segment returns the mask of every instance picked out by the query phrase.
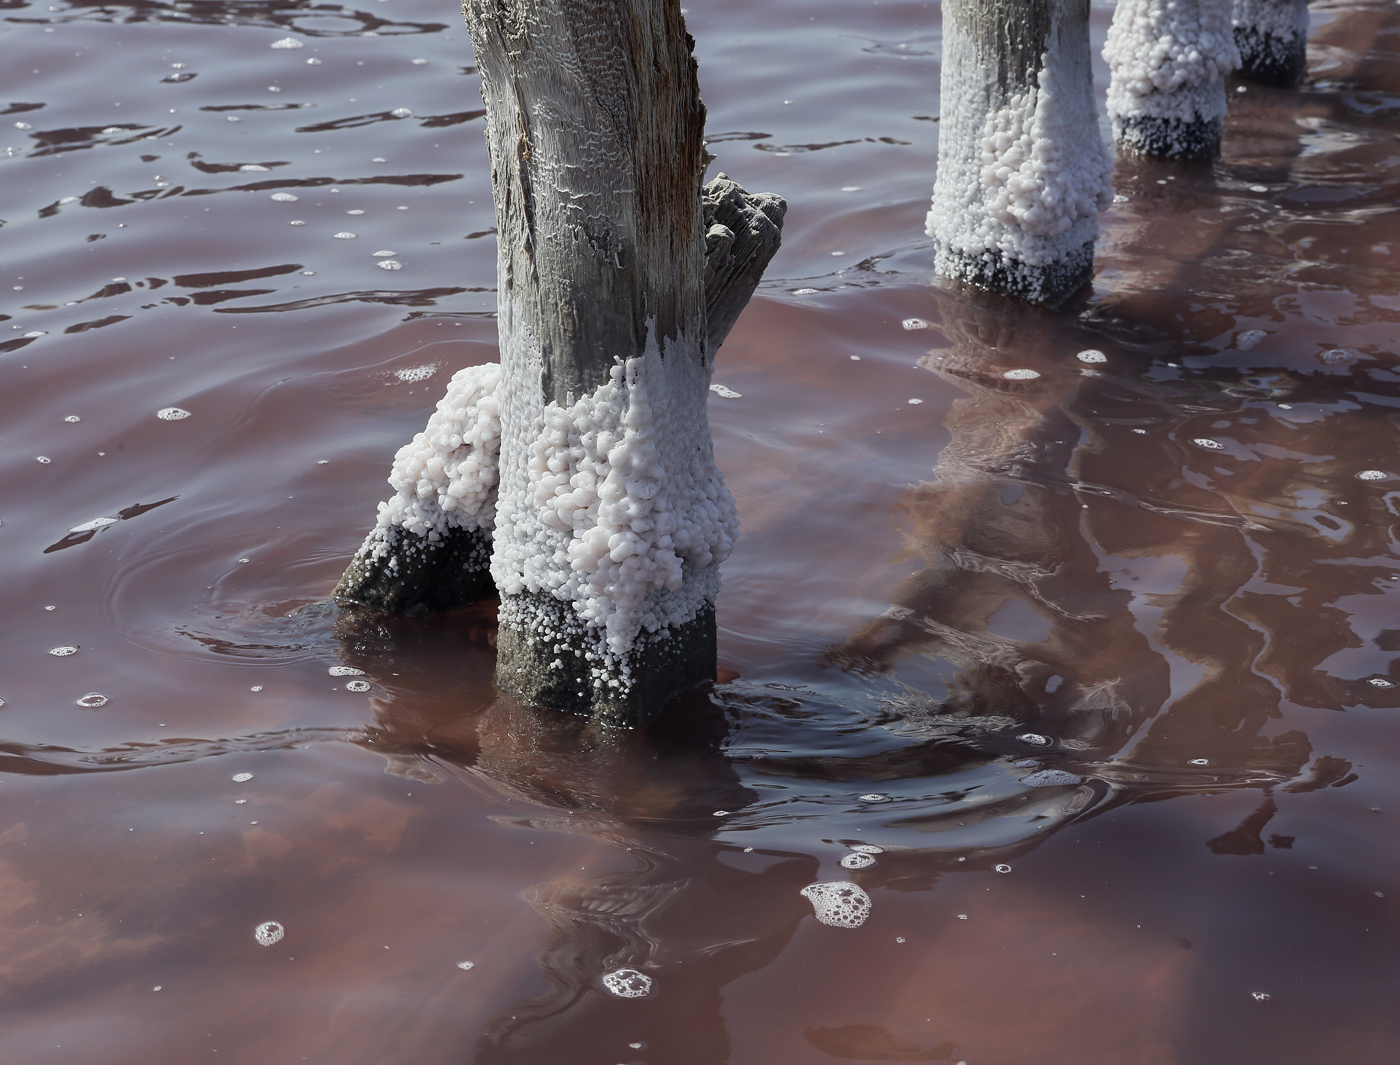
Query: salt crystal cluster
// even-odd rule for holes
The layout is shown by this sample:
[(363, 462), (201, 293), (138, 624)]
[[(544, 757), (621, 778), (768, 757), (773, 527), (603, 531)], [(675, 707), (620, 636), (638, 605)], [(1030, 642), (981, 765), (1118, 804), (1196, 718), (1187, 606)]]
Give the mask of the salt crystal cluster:
[[(1191, 153), (1199, 147), (1192, 142), (1200, 128), (1221, 122), (1227, 110), (1223, 78), (1240, 65), (1231, 18), (1231, 0), (1119, 0), (1103, 52), (1112, 74), (1106, 102), (1116, 139), (1130, 147), (1176, 156)], [(1134, 128), (1145, 129), (1144, 120), (1150, 125), (1152, 138), (1167, 138), (1161, 143), (1135, 143)]]
[(500, 440), (500, 421), (496, 394), (500, 379), (500, 365), (491, 362), (457, 371), (424, 430), (397, 452), (389, 481), (396, 494), (379, 506), (377, 526), (370, 538), (375, 544), (374, 557), (390, 551), (402, 531), (435, 543), (450, 529), (490, 531), (494, 523)]
[[(523, 384), (501, 398), (501, 416), (509, 451), (528, 454), (528, 463), (502, 471), (491, 574), (503, 597), (501, 620), (534, 639), (586, 647), (594, 682), (624, 688), (630, 685), (628, 658), (640, 633), (670, 632), (696, 617), (719, 591), (718, 565), (728, 556), (737, 532), (736, 504), (715, 467), (705, 408), (709, 371), (698, 343), (682, 337), (668, 341), (664, 358), (652, 330), (643, 355), (616, 363), (604, 385), (564, 406), (544, 402), (539, 389), (539, 347), (530, 337), (502, 328), (529, 370), (514, 377)], [(529, 595), (542, 608), (507, 598)]]

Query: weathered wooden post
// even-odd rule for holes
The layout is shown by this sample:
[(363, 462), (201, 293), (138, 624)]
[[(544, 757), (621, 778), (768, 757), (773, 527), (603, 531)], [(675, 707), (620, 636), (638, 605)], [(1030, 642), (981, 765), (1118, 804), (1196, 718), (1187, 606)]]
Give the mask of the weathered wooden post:
[(1307, 0), (1233, 0), (1234, 39), (1240, 54), (1240, 75), (1258, 83), (1290, 88), (1299, 85), (1306, 70), (1306, 43), (1309, 20)]
[(942, 107), (938, 170), (926, 229), (937, 245), (935, 268), (938, 274), (1054, 307), (1091, 279), (1098, 210), (1111, 200), (1111, 159), (1098, 131), (1094, 105), (1088, 31), (1088, 0), (947, 0), (943, 7)]
[(468, 0), (464, 8), (482, 78), (498, 229), (500, 367), (461, 371), (426, 429), (395, 458), (394, 497), (334, 593), (339, 602), (387, 612), (425, 612), (500, 593), (497, 683), (537, 703), (623, 726), (641, 723), (675, 693), (714, 679), (717, 573), (738, 531), (733, 501), (714, 465), (705, 404), (714, 355), (777, 249), (786, 204), (776, 196), (749, 193), (722, 174), (702, 189), (704, 109), (678, 0)]
[(1103, 52), (1112, 73), (1106, 102), (1118, 148), (1142, 154), (1181, 160), (1210, 160), (1219, 156), (1226, 106), (1225, 77), (1240, 64), (1231, 17), (1231, 0), (1119, 0)]

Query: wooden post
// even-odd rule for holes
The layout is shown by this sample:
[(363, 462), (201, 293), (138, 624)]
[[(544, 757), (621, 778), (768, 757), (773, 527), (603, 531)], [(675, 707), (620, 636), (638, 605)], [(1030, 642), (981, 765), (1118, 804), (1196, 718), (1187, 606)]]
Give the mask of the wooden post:
[(1103, 53), (1110, 67), (1111, 77), (1107, 103), (1116, 142), (1120, 150), (1178, 160), (1210, 160), (1219, 156), (1226, 106), (1225, 77), (1240, 64), (1231, 21), (1231, 0), (1119, 0)]
[(947, 0), (943, 7), (942, 107), (938, 170), (926, 229), (937, 245), (936, 271), (944, 276), (1054, 307), (1091, 279), (1098, 210), (1111, 200), (1111, 160), (1099, 134), (1093, 98), (1088, 31), (1088, 0)]
[[(714, 221), (707, 227), (702, 197), (704, 110), (678, 0), (469, 0), (464, 8), (482, 78), (498, 227), (500, 472), (491, 573), (501, 598), (497, 683), (537, 703), (625, 726), (640, 724), (675, 693), (714, 679), (717, 572), (737, 533), (734, 504), (713, 462), (706, 407), (713, 352), (706, 305), (731, 323), (775, 247), (781, 206), (728, 184), (715, 192)], [(725, 293), (706, 295), (707, 237), (716, 274), (726, 277)]]
[(1299, 85), (1306, 70), (1306, 43), (1309, 20), (1307, 0), (1233, 0), (1234, 40), (1240, 52), (1240, 75), (1257, 83), (1290, 88)]

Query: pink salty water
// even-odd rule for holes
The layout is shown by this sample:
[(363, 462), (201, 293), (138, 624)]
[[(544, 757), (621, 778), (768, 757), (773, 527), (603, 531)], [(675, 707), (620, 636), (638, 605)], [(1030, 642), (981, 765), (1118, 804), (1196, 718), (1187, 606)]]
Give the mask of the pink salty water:
[[(784, 247), (719, 358), (710, 418), (744, 526), (720, 602), (722, 684), (682, 701), (652, 733), (594, 736), (494, 693), (489, 610), (368, 629), (339, 626), (325, 596), (371, 522), (393, 452), (421, 426), (453, 370), (495, 358), (493, 225), (477, 77), (453, 4), (224, 0), (2, 3), (0, 21), (0, 1059), (10, 1065), (333, 1062), (337, 1065), (815, 1065), (835, 1061), (959, 1061), (972, 1065), (1376, 1065), (1398, 1061), (1400, 589), (1400, 269), (1400, 7), (1375, 0), (1314, 4), (1309, 81), (1296, 92), (1233, 85), (1224, 159), (1212, 167), (1120, 160), (1092, 293), (1055, 315), (936, 286), (922, 228), (937, 146), (939, 15), (936, 3), (718, 0), (689, 9), (718, 170), (790, 201)], [(802, 887), (853, 879), (873, 901), (858, 930), (819, 924)], [(649, 997), (613, 997), (601, 977), (625, 966), (652, 977)], [(884, 848), (868, 869), (840, 867), (853, 843)], [(286, 935), (263, 947), (253, 930), (270, 920)], [(1111, 12), (1094, 6), (1096, 45)]]

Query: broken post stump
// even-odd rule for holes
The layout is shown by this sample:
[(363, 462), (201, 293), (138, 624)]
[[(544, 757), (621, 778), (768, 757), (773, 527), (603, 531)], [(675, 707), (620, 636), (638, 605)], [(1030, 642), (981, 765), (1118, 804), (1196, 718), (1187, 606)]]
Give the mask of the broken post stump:
[(1119, 0), (1103, 52), (1112, 74), (1106, 103), (1119, 150), (1170, 159), (1210, 161), (1219, 156), (1226, 106), (1225, 77), (1239, 65), (1229, 0)]
[(1111, 202), (1111, 159), (1098, 131), (1094, 104), (1088, 30), (1088, 0), (947, 0), (943, 7), (942, 108), (938, 168), (926, 230), (936, 243), (935, 269), (940, 275), (1049, 306), (1056, 306), (1091, 279), (1098, 210)]
[(496, 363), (466, 368), (455, 374), (425, 429), (397, 453), (389, 480), (396, 494), (379, 505), (377, 522), (331, 594), (340, 605), (386, 614), (417, 616), (495, 596), (489, 565), (496, 501), (500, 425), (496, 394), (501, 369)]
[(1297, 87), (1306, 72), (1306, 43), (1309, 20), (1307, 0), (1233, 0), (1234, 39), (1240, 55), (1239, 75), (1257, 83), (1288, 88)]

